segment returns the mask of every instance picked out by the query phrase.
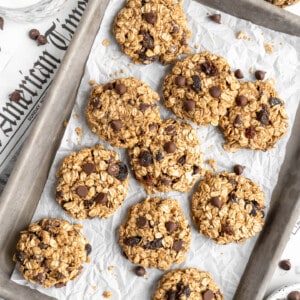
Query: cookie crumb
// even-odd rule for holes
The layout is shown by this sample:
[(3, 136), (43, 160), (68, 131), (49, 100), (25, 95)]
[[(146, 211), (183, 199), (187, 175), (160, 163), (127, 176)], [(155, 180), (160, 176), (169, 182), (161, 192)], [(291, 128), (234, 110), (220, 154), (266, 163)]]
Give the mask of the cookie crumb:
[(78, 119), (79, 115), (78, 114), (74, 114), (73, 117), (74, 119)]
[(104, 39), (102, 42), (102, 45), (105, 46), (109, 46), (110, 45), (110, 41), (108, 39)]
[(195, 44), (194, 47), (195, 49), (199, 49), (200, 46), (197, 44)]
[(91, 86), (95, 85), (96, 81), (95, 83), (95, 80), (91, 79), (89, 82), (90, 87)]
[(274, 50), (274, 45), (272, 44), (264, 43), (264, 47), (267, 54), (272, 54)]
[(249, 69), (249, 73), (252, 74), (254, 73), (254, 69), (252, 65)]
[(104, 298), (111, 298), (112, 297), (112, 293), (108, 291), (104, 291), (102, 295), (103, 295)]
[(80, 127), (76, 127), (75, 130), (76, 134), (81, 137), (83, 134), (83, 132), (81, 128)]
[(67, 127), (68, 123), (67, 121), (64, 121), (63, 124), (64, 127)]
[(241, 31), (236, 34), (236, 38), (239, 39), (250, 41), (251, 41), (251, 38), (248, 36), (247, 35), (245, 32)]
[(97, 288), (94, 284), (94, 286), (92, 286), (92, 288), (95, 292)]
[(108, 266), (108, 270), (111, 271), (115, 269), (115, 266)]
[(215, 172), (217, 169), (216, 164), (216, 160), (212, 159), (208, 159), (205, 161), (207, 165), (208, 164)]
[(123, 68), (121, 68), (120, 71), (122, 73), (126, 73), (126, 70)]

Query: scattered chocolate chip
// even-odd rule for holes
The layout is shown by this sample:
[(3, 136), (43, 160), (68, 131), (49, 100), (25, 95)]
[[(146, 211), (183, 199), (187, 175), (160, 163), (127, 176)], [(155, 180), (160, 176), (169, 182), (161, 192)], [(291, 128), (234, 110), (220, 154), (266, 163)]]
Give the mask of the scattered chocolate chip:
[(181, 240), (176, 240), (178, 241), (174, 241), (173, 244), (172, 249), (178, 252), (182, 250), (183, 248), (183, 241)]
[(220, 209), (222, 205), (222, 201), (220, 197), (212, 197), (210, 201), (211, 204), (216, 207)]
[(150, 241), (146, 242), (146, 243), (143, 247), (144, 249), (148, 249), (153, 250), (158, 249), (162, 247), (163, 247), (163, 246), (162, 242), (163, 238), (157, 238), (152, 241)]
[(42, 242), (41, 241), (38, 245), (39, 248), (42, 249), (47, 249), (49, 246), (46, 244)]
[(136, 223), (137, 227), (142, 228), (146, 226), (148, 222), (146, 218), (142, 216), (139, 216), (136, 221)]
[(237, 175), (241, 175), (243, 172), (245, 168), (246, 167), (238, 164), (236, 165), (235, 165), (233, 169), (235, 174)]
[(240, 70), (242, 69), (237, 69), (234, 74), (236, 75), (234, 76), (238, 79), (240, 79), (244, 78), (244, 75), (242, 71)]
[(145, 112), (147, 109), (151, 107), (151, 105), (149, 104), (144, 103), (140, 103), (139, 108), (139, 109), (141, 112)]
[(258, 80), (264, 80), (266, 72), (261, 70), (257, 70), (256, 72), (255, 70), (255, 78)]
[(112, 164), (111, 163), (108, 167), (107, 171), (109, 175), (111, 175), (115, 177), (118, 175), (120, 168), (119, 170), (119, 165), (116, 163)]
[(99, 99), (95, 99), (95, 100), (91, 102), (92, 107), (95, 109), (101, 109), (102, 105), (102, 103)]
[(201, 81), (199, 76), (197, 75), (192, 75), (193, 85), (192, 83), (192, 88), (195, 92), (199, 93), (201, 90)]
[(278, 105), (282, 105), (282, 104), (281, 100), (275, 97), (270, 97), (268, 100), (269, 103), (271, 107)]
[(170, 186), (172, 184), (172, 180), (167, 178), (162, 178), (161, 181), (162, 184), (166, 186)]
[(291, 264), (290, 260), (286, 259), (287, 260), (281, 260), (279, 263), (279, 267), (282, 269), (287, 271), (291, 269)]
[(237, 115), (234, 120), (234, 126), (236, 127), (240, 127), (243, 123), (242, 119), (240, 115)]
[(289, 293), (287, 297), (287, 300), (300, 300), (300, 292), (298, 291), (293, 291)]
[(176, 85), (180, 87), (184, 87), (186, 84), (186, 78), (184, 76), (180, 75), (176, 77), (175, 80)]
[(92, 163), (87, 163), (83, 165), (82, 170), (88, 175), (89, 175), (95, 171), (95, 165)]
[(38, 46), (43, 45), (45, 45), (47, 43), (47, 39), (46, 36), (42, 35), (39, 35), (37, 38), (37, 40)]
[(187, 112), (195, 110), (195, 101), (191, 100), (185, 100), (184, 103), (184, 107)]
[(116, 94), (117, 93), (120, 95), (122, 95), (126, 93), (127, 89), (125, 85), (126, 84), (119, 83), (121, 84), (116, 84), (115, 87)]
[(178, 160), (178, 163), (182, 165), (184, 165), (186, 162), (186, 155), (181, 156)]
[(90, 244), (86, 244), (85, 246), (85, 250), (87, 254), (87, 256), (90, 255), (90, 254), (92, 250), (92, 246)]
[(203, 300), (211, 300), (215, 298), (214, 293), (213, 291), (209, 290), (208, 290), (204, 292), (202, 296), (203, 298)]
[(146, 271), (144, 267), (142, 266), (137, 266), (134, 271), (137, 276), (142, 277), (146, 274)]
[(221, 14), (212, 14), (214, 15), (210, 15), (209, 17), (212, 21), (216, 23), (221, 24)]
[(123, 181), (127, 178), (128, 174), (128, 170), (127, 165), (122, 162), (120, 162), (118, 163), (119, 171), (116, 177), (118, 180)]
[(67, 283), (60, 282), (62, 283), (57, 283), (54, 285), (56, 289), (57, 288), (61, 288), (67, 285), (65, 284)]
[(106, 204), (108, 200), (107, 195), (106, 193), (101, 192), (94, 197), (94, 201), (98, 204)]
[(159, 161), (163, 159), (163, 154), (161, 152), (157, 152), (157, 153), (155, 157), (156, 160)]
[(149, 186), (155, 185), (154, 184), (154, 177), (150, 174), (145, 174), (147, 175), (143, 176), (143, 179), (145, 183)]
[(112, 127), (113, 131), (117, 132), (121, 130), (122, 126), (122, 121), (120, 120), (113, 120), (112, 122), (111, 120), (110, 126)]
[(87, 187), (83, 185), (84, 186), (79, 186), (76, 188), (76, 192), (80, 197), (84, 197), (87, 196), (88, 192), (88, 188)]
[(23, 264), (26, 258), (26, 256), (24, 252), (22, 251), (16, 251), (15, 256), (17, 261), (21, 263), (22, 264)]
[(177, 292), (172, 290), (168, 290), (170, 291), (167, 291), (166, 296), (167, 296), (166, 300), (177, 300), (176, 295)]
[(42, 283), (46, 280), (46, 274), (44, 273), (38, 273), (38, 274), (35, 278), (37, 282)]
[(211, 96), (215, 98), (219, 98), (221, 95), (221, 89), (219, 87), (215, 86), (214, 86), (210, 88), (209, 87), (209, 92)]
[(177, 148), (175, 143), (173, 142), (167, 142), (164, 146), (164, 150), (168, 153), (173, 153), (175, 152)]
[(173, 233), (171, 232), (177, 231), (175, 230), (179, 227), (178, 226), (176, 222), (169, 221), (165, 223), (165, 226), (168, 232)]
[(158, 124), (156, 123), (153, 123), (149, 124), (149, 130), (152, 131), (159, 129), (158, 128)]
[(234, 235), (234, 232), (231, 226), (227, 224), (223, 224), (221, 230), (223, 233), (230, 235)]
[(239, 106), (243, 106), (242, 107), (247, 105), (248, 101), (248, 98), (243, 95), (238, 95), (240, 96), (237, 96), (235, 100), (237, 105)]
[[(147, 31), (144, 30), (140, 32), (141, 36), (142, 34), (143, 36), (142, 44), (145, 49), (149, 49), (153, 50), (154, 46), (154, 40), (150, 33)], [(149, 59), (146, 55), (145, 53), (144, 53), (147, 59), (147, 60)]]
[(256, 114), (256, 119), (262, 123), (260, 124), (267, 125), (269, 124), (269, 116), (270, 112), (268, 107), (267, 106), (263, 104), (262, 107), (262, 109), (258, 112)]
[(12, 101), (17, 102), (21, 99), (21, 95), (19, 91), (16, 90), (9, 95), (9, 99)]
[(123, 240), (123, 243), (128, 246), (134, 246), (138, 244), (139, 244), (142, 239), (140, 236), (137, 236), (133, 237), (129, 237)]
[(199, 166), (194, 165), (193, 168), (193, 175), (198, 174), (200, 173), (201, 169)]
[(152, 154), (148, 151), (144, 151), (140, 153), (139, 158), (139, 162), (141, 166), (147, 167), (151, 165), (152, 163), (153, 165), (153, 159)]
[(167, 135), (172, 136), (176, 136), (177, 134), (176, 126), (174, 125), (169, 125), (169, 126), (164, 129), (166, 130), (164, 130)]
[(33, 40), (37, 40), (37, 38), (38, 38), (40, 34), (39, 30), (35, 29), (31, 29), (29, 32), (29, 37)]
[(251, 127), (246, 128), (245, 132), (245, 136), (249, 139), (253, 139), (255, 135), (255, 128), (253, 126), (249, 126)]
[(110, 90), (111, 90), (115, 87), (114, 86), (112, 82), (110, 82), (106, 83), (103, 87), (103, 91)]
[(211, 62), (209, 61), (207, 61), (201, 64), (201, 71), (205, 73), (205, 74), (210, 76), (214, 76), (218, 75), (218, 70), (216, 66)]
[(0, 29), (3, 30), (4, 26), (4, 21), (3, 17), (0, 16)]
[(147, 13), (144, 13), (143, 16), (145, 18), (146, 22), (150, 23), (148, 24), (153, 24), (155, 23), (157, 19), (157, 15), (155, 13), (151, 12)]

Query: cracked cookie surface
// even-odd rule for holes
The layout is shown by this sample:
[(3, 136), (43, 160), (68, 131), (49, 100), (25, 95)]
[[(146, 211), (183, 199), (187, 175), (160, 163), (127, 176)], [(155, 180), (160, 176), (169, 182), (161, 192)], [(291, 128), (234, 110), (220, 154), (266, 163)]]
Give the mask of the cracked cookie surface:
[(174, 119), (167, 119), (158, 124), (151, 138), (143, 139), (131, 149), (129, 149), (129, 154), (131, 161), (131, 165), (136, 178), (143, 186), (148, 194), (153, 194), (159, 192), (167, 192), (173, 190), (182, 192), (186, 192), (190, 190), (197, 179), (201, 176), (203, 159), (203, 155), (200, 148), (200, 142), (198, 139), (196, 131), (187, 123), (182, 123)]
[(276, 142), (283, 137), (288, 128), (288, 119), (284, 103), (279, 97), (278, 94), (270, 81), (259, 81), (253, 82), (241, 83), (241, 87), (238, 95), (235, 100), (235, 104), (229, 109), (227, 114), (220, 119), (220, 126), (223, 130), (223, 134), (227, 142), (223, 146), (226, 151), (233, 152), (240, 148), (247, 148), (255, 150), (268, 150), (274, 148)]
[(262, 229), (264, 222), (264, 214), (263, 210), (265, 206), (264, 193), (257, 184), (245, 177), (237, 175), (233, 173), (222, 172), (215, 175), (207, 173), (204, 179), (199, 184), (197, 191), (193, 194), (192, 201), (192, 218), (198, 230), (204, 235), (212, 239), (219, 244), (227, 244), (235, 241), (240, 243), (251, 237), (257, 235)]
[(152, 300), (186, 300), (184, 299), (193, 300), (223, 300), (224, 298), (218, 286), (214, 281), (211, 275), (207, 272), (201, 271), (195, 268), (187, 268), (183, 269), (177, 269), (170, 271), (164, 275), (162, 277), (159, 281), (155, 292), (152, 297)]
[(74, 280), (83, 270), (83, 263), (89, 262), (88, 256), (92, 249), (88, 241), (80, 232), (83, 227), (79, 224), (74, 225), (65, 220), (52, 218), (54, 219), (46, 219), (30, 224), (27, 230), (21, 231), (21, 235), (16, 247), (16, 251), (14, 255), (13, 260), (18, 263), (19, 270), (26, 280), (41, 285), (45, 288), (54, 287), (59, 288), (65, 286), (70, 280)]
[(219, 118), (226, 114), (228, 108), (233, 104), (240, 85), (233, 72), (230, 71), (230, 67), (226, 60), (222, 57), (206, 51), (201, 53), (191, 55), (175, 63), (171, 71), (166, 77), (163, 85), (164, 105), (173, 111), (175, 115), (184, 120), (190, 120), (199, 125), (212, 125), (217, 126), (219, 122)]
[(172, 61), (176, 60), (179, 55), (190, 51), (187, 44), (187, 39), (191, 38), (191, 33), (187, 26), (187, 21), (180, 1), (168, 0), (127, 0), (124, 8), (119, 11), (114, 21), (113, 30), (114, 35), (122, 50), (126, 55), (130, 56), (134, 63), (139, 63), (148, 64), (158, 60), (165, 64), (171, 63)]
[(97, 216), (101, 218), (107, 218), (116, 211), (119, 206), (122, 205), (128, 190), (128, 170), (126, 165), (120, 161), (117, 153), (111, 150), (106, 149), (100, 144), (90, 148), (85, 148), (77, 152), (72, 152), (64, 159), (60, 168), (56, 175), (58, 179), (56, 190), (56, 201), (73, 217), (79, 219), (93, 218)]
[(138, 137), (147, 135), (151, 129), (151, 123), (160, 123), (160, 115), (157, 103), (161, 97), (147, 84), (135, 78), (131, 77), (129, 78), (122, 78), (111, 81), (105, 84), (99, 85), (92, 89), (86, 111), (86, 118), (90, 129), (102, 139), (109, 142), (112, 146), (126, 148), (131, 147), (138, 142)]
[(170, 198), (166, 199), (157, 197), (150, 199), (148, 198), (141, 202), (132, 206), (128, 212), (127, 219), (119, 229), (119, 243), (125, 255), (132, 263), (141, 265), (145, 267), (156, 268), (164, 270), (169, 269), (172, 264), (178, 264), (186, 260), (185, 255), (190, 247), (191, 237), (190, 227), (186, 218), (179, 205), (178, 201)]

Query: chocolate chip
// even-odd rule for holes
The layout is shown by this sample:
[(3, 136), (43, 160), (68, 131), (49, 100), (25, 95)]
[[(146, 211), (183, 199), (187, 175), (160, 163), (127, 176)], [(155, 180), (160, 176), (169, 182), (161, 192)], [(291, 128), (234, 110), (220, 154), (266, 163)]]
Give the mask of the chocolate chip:
[[(150, 33), (148, 31), (144, 31), (144, 30), (140, 32), (141, 36), (142, 34), (143, 36), (142, 44), (145, 49), (149, 49), (153, 50), (154, 46), (154, 40)], [(147, 55), (146, 58), (148, 59)]]
[(120, 120), (114, 120), (110, 122), (110, 126), (112, 127), (113, 131), (117, 132), (121, 130), (122, 126), (122, 121)]
[(37, 39), (38, 46), (43, 45), (45, 45), (47, 43), (47, 39), (46, 36), (42, 35), (39, 35)]
[(175, 152), (177, 148), (175, 143), (173, 142), (167, 142), (164, 146), (164, 150), (168, 153), (173, 153)]
[(145, 250), (146, 249), (155, 250), (163, 247), (163, 246), (162, 242), (163, 238), (157, 238), (152, 241), (149, 241), (143, 246)]
[(262, 123), (260, 124), (267, 125), (269, 124), (269, 113), (270, 115), (269, 108), (265, 105), (263, 103), (262, 108), (259, 112), (256, 113), (256, 119)]
[(84, 197), (87, 196), (88, 192), (88, 188), (85, 186), (79, 186), (76, 188), (76, 192), (80, 197)]
[(146, 0), (141, 0), (141, 4), (143, 7), (146, 3)]
[(238, 164), (234, 166), (233, 169), (235, 174), (237, 175), (241, 175), (243, 172), (245, 168), (246, 167)]
[(256, 72), (255, 70), (255, 78), (258, 80), (263, 80), (265, 77), (266, 72), (261, 70), (257, 70)]
[(232, 202), (237, 203), (238, 201), (237, 202), (237, 197), (234, 191), (232, 191), (228, 196), (228, 200)]
[(4, 26), (4, 21), (3, 17), (0, 16), (0, 29), (3, 30)]
[(210, 76), (214, 76), (218, 75), (218, 70), (216, 66), (211, 62), (209, 61), (207, 61), (201, 64), (201, 71), (205, 73), (205, 74)]
[(219, 87), (215, 86), (214, 86), (210, 88), (209, 87), (209, 92), (212, 97), (217, 98), (221, 96), (221, 89)]
[(189, 289), (189, 286), (186, 286), (182, 283), (184, 282), (182, 282), (181, 281), (177, 283), (176, 287), (177, 291), (176, 295), (176, 299), (180, 299), (182, 294), (183, 295), (186, 296), (187, 299), (190, 295), (191, 293), (190, 287)]
[(149, 186), (155, 185), (154, 184), (154, 177), (150, 174), (145, 174), (147, 175), (143, 176), (143, 179), (145, 183)]
[(88, 175), (89, 175), (95, 171), (95, 165), (92, 163), (87, 163), (83, 165), (82, 170)]
[(255, 135), (255, 128), (253, 126), (249, 126), (251, 127), (246, 128), (245, 132), (245, 136), (249, 139), (253, 139)]
[(106, 83), (103, 87), (103, 91), (110, 90), (112, 90), (114, 88), (114, 84), (111, 82)]
[(242, 69), (237, 69), (234, 74), (236, 75), (234, 76), (238, 79), (240, 79), (244, 78), (244, 75), (242, 71), (240, 70)]
[(242, 106), (242, 107), (247, 105), (248, 101), (248, 98), (243, 95), (238, 95), (240, 96), (237, 96), (235, 100), (237, 105)]
[(21, 263), (22, 264), (23, 264), (26, 258), (26, 256), (24, 252), (22, 251), (16, 251), (15, 256), (17, 261)]
[(289, 293), (287, 297), (287, 300), (300, 300), (300, 292), (298, 291), (293, 291)]
[(172, 290), (168, 290), (170, 291), (167, 291), (166, 296), (167, 296), (166, 300), (177, 300), (176, 295), (177, 292)]
[(251, 216), (256, 216), (257, 214), (257, 207), (254, 202), (257, 202), (255, 201), (250, 201), (251, 206), (251, 210), (249, 214)]
[(179, 25), (175, 24), (172, 24), (172, 27), (171, 34), (175, 34), (179, 33), (180, 29)]
[(120, 95), (122, 95), (126, 93), (127, 89), (125, 85), (126, 84), (119, 83), (121, 84), (116, 84), (115, 87), (116, 94), (117, 93)]
[(214, 15), (210, 15), (209, 17), (212, 21), (216, 23), (221, 24), (221, 14), (212, 14)]
[(94, 197), (94, 201), (98, 204), (106, 204), (108, 200), (107, 195), (106, 193), (101, 192)]
[(195, 92), (199, 93), (201, 90), (201, 81), (199, 76), (197, 75), (192, 75), (193, 85), (192, 83), (192, 88)]
[(119, 170), (119, 165), (116, 163), (112, 164), (111, 163), (108, 167), (107, 171), (109, 175), (111, 175), (115, 177), (118, 175), (120, 168)]
[(35, 29), (31, 29), (29, 32), (29, 37), (33, 40), (37, 40), (37, 38), (38, 38), (40, 34), (39, 30)]
[(167, 135), (172, 136), (176, 136), (177, 134), (176, 126), (174, 125), (169, 125), (169, 126), (164, 129), (166, 130), (164, 130)]
[(155, 157), (156, 160), (159, 161), (163, 159), (163, 154), (161, 152), (157, 152), (157, 153)]
[(222, 201), (220, 197), (212, 197), (210, 201), (211, 204), (216, 207), (220, 209), (222, 205)]
[(169, 221), (165, 223), (165, 226), (168, 232), (172, 233), (172, 232), (176, 231), (176, 230), (178, 227), (176, 222)]
[(146, 226), (148, 222), (146, 218), (142, 216), (139, 216), (136, 221), (136, 223), (137, 227), (142, 228)]
[(178, 241), (174, 241), (172, 248), (174, 250), (178, 252), (182, 250), (183, 248), (183, 241), (181, 240), (176, 240)]
[(161, 181), (162, 184), (166, 186), (170, 186), (172, 184), (172, 180), (167, 178), (162, 178)]
[(184, 107), (187, 112), (192, 111), (195, 109), (195, 101), (191, 100), (185, 100), (184, 103)]
[(155, 13), (151, 12), (147, 13), (144, 13), (143, 16), (145, 19), (149, 24), (153, 24), (155, 23), (157, 19), (157, 15)]
[(291, 269), (291, 264), (290, 260), (286, 259), (287, 260), (281, 260), (279, 263), (279, 267), (282, 269), (287, 271)]
[(147, 56), (145, 52), (140, 52), (139, 54), (139, 58), (143, 63), (154, 62), (158, 61), (159, 60), (159, 56), (158, 55), (148, 56)]
[(282, 104), (281, 100), (275, 97), (270, 97), (268, 100), (269, 103), (271, 107), (278, 105), (282, 105)]
[(41, 241), (38, 245), (39, 248), (42, 249), (47, 249), (49, 246), (46, 244), (42, 242)]
[(144, 103), (140, 103), (139, 108), (139, 109), (141, 112), (145, 112), (147, 109), (151, 107), (151, 105), (149, 104)]
[(91, 104), (94, 110), (95, 109), (101, 109), (102, 105), (102, 102), (98, 99), (94, 99), (91, 103)]
[(91, 200), (84, 200), (83, 202), (85, 210), (86, 209), (90, 209), (94, 203), (94, 200), (90, 199)]
[(221, 230), (223, 233), (230, 235), (234, 235), (234, 232), (231, 226), (227, 224), (223, 224)]
[(194, 165), (193, 168), (193, 175), (198, 174), (200, 173), (201, 169), (199, 166)]
[(129, 237), (123, 240), (123, 243), (128, 246), (134, 246), (138, 244), (139, 244), (142, 239), (140, 236), (137, 236), (133, 237)]
[(208, 290), (204, 292), (202, 296), (203, 298), (203, 300), (211, 300), (215, 298), (214, 296), (214, 292), (210, 290)]
[(186, 78), (184, 76), (180, 75), (176, 77), (175, 81), (176, 85), (180, 87), (184, 87), (186, 84)]
[(184, 165), (186, 162), (186, 155), (181, 156), (178, 160), (178, 163), (182, 165)]
[(148, 151), (144, 151), (140, 153), (139, 158), (139, 162), (141, 166), (147, 167), (151, 165), (152, 163), (153, 165), (153, 159), (152, 154)]
[(62, 283), (57, 283), (54, 285), (56, 289), (57, 288), (61, 288), (67, 285), (65, 284), (67, 283), (60, 282)]
[(190, 287), (189, 286), (185, 286), (182, 290), (182, 294), (186, 296), (187, 299), (190, 295), (191, 293)]
[(9, 99), (12, 101), (17, 102), (21, 99), (21, 95), (19, 91), (15, 90), (14, 92), (9, 95)]
[(37, 282), (42, 283), (46, 280), (46, 274), (44, 273), (38, 273), (38, 274), (35, 278)]
[(237, 115), (234, 120), (234, 126), (236, 127), (240, 127), (243, 123), (242, 119), (240, 115)]
[(123, 181), (127, 178), (128, 174), (128, 170), (127, 165), (122, 162), (120, 162), (118, 163), (119, 171), (116, 177), (118, 180)]
[(89, 243), (85, 245), (85, 250), (87, 254), (87, 256), (90, 255), (90, 254), (92, 250), (92, 247)]
[(156, 123), (153, 123), (149, 124), (149, 130), (152, 131), (159, 129), (158, 128), (158, 124)]
[(137, 266), (134, 271), (137, 276), (142, 277), (146, 274), (146, 271), (144, 267), (142, 266)]

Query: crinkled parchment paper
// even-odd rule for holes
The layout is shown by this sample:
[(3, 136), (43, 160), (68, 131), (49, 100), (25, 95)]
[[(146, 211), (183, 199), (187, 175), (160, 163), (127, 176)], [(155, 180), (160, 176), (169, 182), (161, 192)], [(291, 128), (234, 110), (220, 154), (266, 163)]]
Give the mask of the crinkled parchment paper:
[[(124, 5), (124, 1), (112, 0), (108, 7), (100, 30), (94, 42), (78, 94), (76, 103), (54, 162), (38, 207), (32, 221), (45, 217), (58, 217), (67, 219), (75, 223), (82, 223), (84, 227), (83, 232), (88, 238), (93, 248), (91, 255), (91, 263), (85, 264), (84, 269), (79, 278), (60, 289), (44, 289), (25, 282), (17, 270), (11, 275), (14, 281), (37, 289), (43, 293), (62, 299), (102, 299), (104, 290), (112, 293), (111, 299), (150, 299), (158, 280), (164, 272), (154, 269), (148, 269), (145, 278), (138, 277), (132, 272), (134, 265), (124, 258), (118, 245), (118, 227), (124, 220), (128, 207), (142, 199), (147, 195), (130, 173), (130, 183), (129, 194), (124, 203), (110, 219), (102, 220), (97, 218), (80, 221), (70, 218), (55, 201), (55, 174), (64, 156), (75, 150), (102, 142), (88, 129), (84, 116), (84, 112), (90, 88), (89, 81), (94, 80), (98, 83), (103, 83), (118, 77), (134, 76), (146, 82), (161, 94), (163, 79), (170, 67), (166, 67), (157, 63), (149, 65), (133, 65), (128, 58), (122, 54), (111, 33), (113, 19), (119, 9)], [(234, 70), (238, 68), (242, 69), (246, 80), (254, 80), (254, 75), (249, 69), (267, 71), (266, 78), (274, 78), (276, 87), (281, 97), (285, 99), (291, 128), (299, 101), (300, 89), (300, 69), (298, 49), (300, 49), (300, 39), (260, 27), (246, 21), (222, 13), (222, 25), (213, 22), (206, 16), (217, 12), (192, 0), (187, 0), (183, 3), (193, 36), (189, 43), (194, 52), (207, 50), (223, 56), (228, 60)], [(265, 192), (268, 207), (272, 190), (276, 183), (279, 170), (284, 157), (286, 145), (290, 132), (278, 142), (275, 149), (267, 152), (246, 150), (240, 150), (234, 154), (225, 152), (222, 147), (223, 137), (216, 127), (196, 127), (205, 157), (205, 159), (216, 159), (218, 171), (226, 170), (231, 171), (234, 164), (238, 163), (246, 166), (244, 175), (259, 183)], [(192, 243), (185, 262), (178, 267), (196, 267), (210, 272), (223, 291), (226, 299), (232, 299), (256, 238), (251, 239), (242, 244), (218, 245), (198, 233), (192, 225)], [(169, 196), (179, 200), (180, 204), (191, 224), (189, 209), (191, 194), (172, 193), (160, 195)], [(161, 106), (161, 114), (162, 118), (175, 117)], [(115, 149), (123, 158), (129, 164), (125, 150)], [(265, 44), (273, 45), (273, 53), (266, 53)], [(243, 32), (247, 39), (236, 38), (238, 32)], [(84, 134), (80, 137), (76, 132), (76, 128), (80, 128)], [(68, 80), (72, 80), (72, 74), (69, 74)]]

